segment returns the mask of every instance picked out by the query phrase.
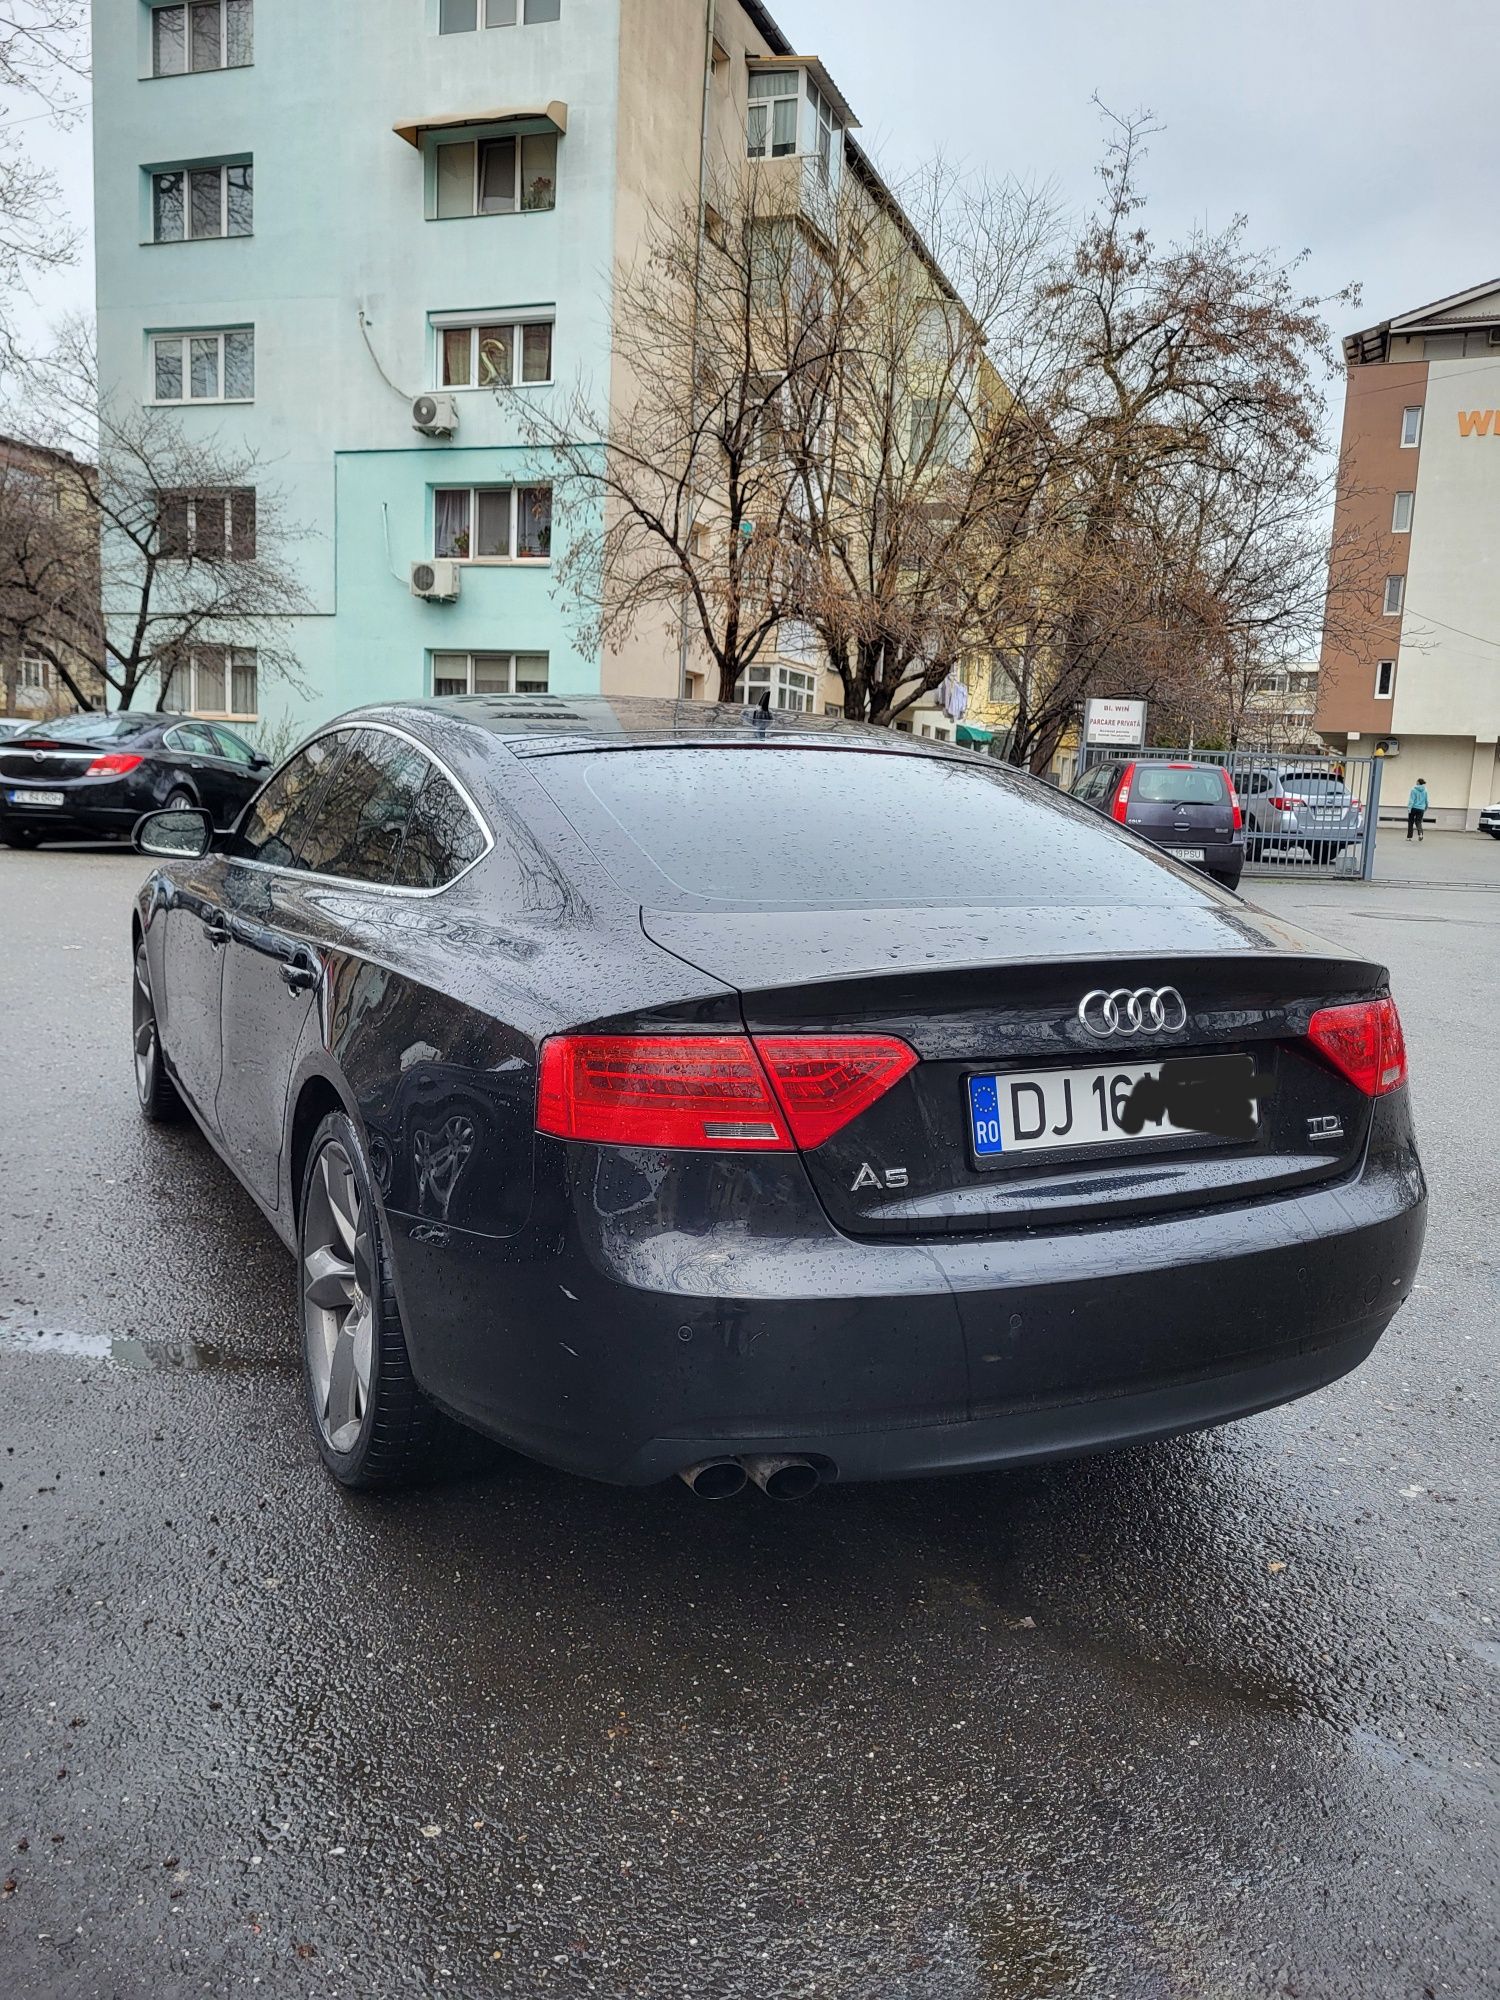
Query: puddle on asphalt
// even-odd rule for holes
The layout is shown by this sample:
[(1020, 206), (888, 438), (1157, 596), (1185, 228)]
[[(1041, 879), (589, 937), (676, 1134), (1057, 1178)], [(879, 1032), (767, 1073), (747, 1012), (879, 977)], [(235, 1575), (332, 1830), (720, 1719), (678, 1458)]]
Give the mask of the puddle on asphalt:
[(20, 1325), (0, 1317), (0, 1351), (96, 1361), (139, 1372), (188, 1372), (248, 1373), (289, 1370), (296, 1365), (293, 1359), (266, 1359), (239, 1354), (212, 1344), (189, 1340), (167, 1341)]

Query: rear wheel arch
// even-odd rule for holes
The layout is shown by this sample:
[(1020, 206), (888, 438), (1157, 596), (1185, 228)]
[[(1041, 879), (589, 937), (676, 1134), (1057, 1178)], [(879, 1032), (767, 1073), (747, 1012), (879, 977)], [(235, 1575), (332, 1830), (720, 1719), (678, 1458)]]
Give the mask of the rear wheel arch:
[(291, 1212), (295, 1218), (299, 1217), (306, 1166), (313, 1139), (322, 1121), (329, 1113), (340, 1112), (353, 1116), (340, 1093), (328, 1077), (316, 1072), (304, 1081), (299, 1091), (289, 1125), (289, 1187)]

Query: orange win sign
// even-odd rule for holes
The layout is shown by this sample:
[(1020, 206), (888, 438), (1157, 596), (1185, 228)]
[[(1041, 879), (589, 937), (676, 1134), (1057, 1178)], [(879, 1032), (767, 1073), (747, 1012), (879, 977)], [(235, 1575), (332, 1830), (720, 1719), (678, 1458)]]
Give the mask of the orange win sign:
[(1500, 438), (1500, 423), (1495, 423), (1496, 411), (1492, 409), (1461, 411), (1457, 412), (1460, 435), (1464, 437), (1491, 435), (1493, 425), (1493, 435)]

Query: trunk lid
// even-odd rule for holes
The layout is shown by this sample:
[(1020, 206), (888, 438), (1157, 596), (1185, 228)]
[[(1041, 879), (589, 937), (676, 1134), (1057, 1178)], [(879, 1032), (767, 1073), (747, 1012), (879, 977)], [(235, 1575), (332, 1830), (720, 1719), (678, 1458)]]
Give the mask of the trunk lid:
[(1186, 764), (1138, 764), (1134, 767), (1126, 809), (1125, 825), (1161, 845), (1220, 845), (1233, 840), (1233, 797), (1227, 777), (1217, 766)]
[[(653, 941), (738, 991), (751, 1032), (883, 1034), (904, 1039), (921, 1058), (916, 1068), (850, 1124), (804, 1158), (817, 1193), (834, 1224), (860, 1237), (984, 1234), (1245, 1201), (1352, 1172), (1366, 1139), (1372, 1103), (1319, 1057), (1303, 1037), (1314, 1010), (1383, 990), (1383, 970), (1239, 905), (1205, 901), (1185, 906), (698, 912), (642, 910), (642, 924)], [(1254, 1137), (1236, 1142), (1196, 1133), (980, 1157), (973, 1146), (968, 1079), (1020, 1072), (1114, 1070), (1178, 1057), (1250, 1056), (1262, 1094)], [(1088, 992), (1178, 990), (1186, 1014), (1181, 1028), (1099, 1036), (1083, 1025), (1078, 1008)]]

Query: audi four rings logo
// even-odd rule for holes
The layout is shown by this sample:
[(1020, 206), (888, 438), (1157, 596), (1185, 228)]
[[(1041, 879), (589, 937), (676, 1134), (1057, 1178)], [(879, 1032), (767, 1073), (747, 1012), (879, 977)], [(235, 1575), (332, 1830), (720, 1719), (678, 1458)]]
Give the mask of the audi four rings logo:
[(1180, 993), (1172, 986), (1157, 988), (1094, 990), (1085, 995), (1077, 1009), (1078, 1019), (1088, 1032), (1100, 1038), (1116, 1035), (1133, 1035), (1149, 1031), (1174, 1032), (1184, 1027), (1187, 1020), (1187, 1009)]

